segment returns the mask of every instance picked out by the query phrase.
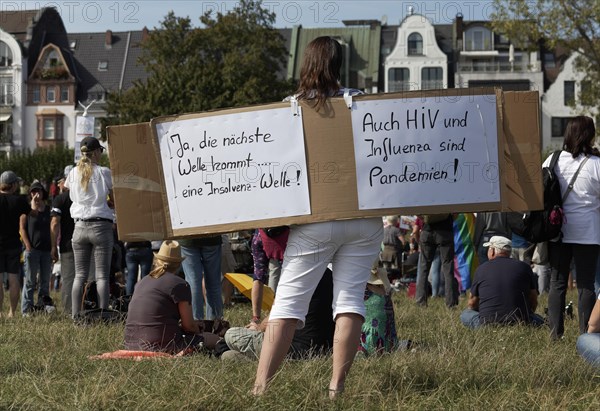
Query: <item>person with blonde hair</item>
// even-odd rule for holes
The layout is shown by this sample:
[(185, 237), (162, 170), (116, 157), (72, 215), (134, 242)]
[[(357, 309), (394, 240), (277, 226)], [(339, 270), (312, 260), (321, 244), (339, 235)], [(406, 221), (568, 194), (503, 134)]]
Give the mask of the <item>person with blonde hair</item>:
[(130, 350), (155, 351), (175, 353), (188, 349), (197, 350), (201, 348), (206, 344), (207, 348), (213, 348), (219, 338), (215, 335), (210, 333), (202, 333), (198, 324), (194, 319), (191, 305), (192, 297), (190, 285), (176, 274), (180, 269), (183, 259), (180, 246), (177, 241), (168, 240), (163, 242), (158, 253), (155, 254), (153, 270), (136, 284), (132, 299), (129, 305), (125, 331), (125, 349)]
[[(291, 226), (276, 298), (270, 314), (263, 342), (253, 390), (254, 395), (262, 395), (285, 357), (291, 344), (295, 329), (304, 327), (310, 300), (329, 262), (333, 265), (333, 318), (336, 324), (334, 340), (332, 374), (329, 386), (329, 397), (336, 398), (344, 389), (344, 383), (355, 356), (365, 316), (363, 296), (372, 263), (378, 255), (383, 235), (383, 225), (380, 217), (322, 222)], [(314, 39), (307, 45), (300, 74), (300, 84), (295, 98), (305, 100), (318, 111), (331, 111), (327, 101), (330, 97), (341, 96), (347, 92), (351, 95), (360, 94), (359, 90), (343, 89), (339, 83), (340, 71), (343, 59), (341, 43), (330, 37), (325, 36)]]
[(80, 144), (82, 156), (77, 165), (70, 172), (64, 184), (68, 188), (72, 204), (70, 209), (71, 215), (75, 222), (75, 227), (72, 240), (75, 268), (75, 278), (72, 291), (72, 315), (75, 319), (80, 312), (83, 293), (83, 286), (87, 279), (93, 259), (95, 271), (99, 308), (104, 309), (108, 308), (109, 300), (109, 277), (111, 260), (114, 241), (113, 226), (114, 217), (113, 210), (109, 207), (108, 202), (112, 197), (112, 181), (110, 169), (98, 165), (104, 148), (95, 137), (85, 137)]

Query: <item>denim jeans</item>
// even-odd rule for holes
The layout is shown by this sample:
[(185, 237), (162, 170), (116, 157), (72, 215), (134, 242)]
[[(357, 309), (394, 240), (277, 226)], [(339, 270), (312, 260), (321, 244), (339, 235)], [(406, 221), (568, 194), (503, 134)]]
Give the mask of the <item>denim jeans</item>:
[(110, 268), (114, 241), (113, 226), (111, 222), (104, 221), (96, 222), (87, 222), (79, 221), (75, 223), (75, 228), (72, 239), (75, 267), (75, 278), (72, 291), (72, 315), (74, 319), (80, 313), (83, 294), (83, 285), (88, 279), (90, 266), (95, 266), (95, 274), (99, 308), (105, 309), (108, 308), (110, 288), (109, 283)]
[(576, 346), (578, 353), (582, 356), (585, 361), (594, 366), (600, 368), (600, 333), (587, 333), (579, 336), (577, 340)]
[(141, 279), (150, 273), (153, 261), (153, 253), (151, 248), (147, 247), (142, 247), (140, 248), (130, 248), (126, 250), (126, 263), (127, 267), (126, 290), (127, 295), (132, 295), (134, 291), (134, 287), (137, 282), (139, 273)]
[(43, 251), (32, 249), (24, 252), (24, 261), (25, 279), (23, 287), (21, 310), (23, 314), (27, 313), (34, 306), (34, 293), (38, 274), (39, 272), (38, 299), (45, 295), (50, 296), (49, 285), (51, 273), (51, 255), (50, 251)]
[(596, 269), (595, 284), (595, 290), (597, 298), (599, 295), (600, 297), (600, 254), (599, 252), (597, 265)]
[(596, 298), (594, 284), (600, 246), (596, 245), (579, 244), (556, 242), (548, 242), (549, 259), (551, 268), (551, 280), (548, 301), (548, 320), (551, 332), (551, 337), (555, 339), (560, 338), (564, 332), (564, 311), (566, 300), (567, 285), (571, 260), (573, 259), (577, 272), (578, 304), (579, 330), (580, 334), (586, 333), (587, 326)]
[(416, 300), (417, 304), (426, 306), (428, 297), (426, 284), (435, 255), (436, 250), (439, 249), (441, 261), (441, 274), (443, 275), (445, 287), (445, 302), (448, 307), (452, 307), (458, 304), (458, 282), (454, 276), (453, 262), (454, 258), (454, 239), (452, 231), (434, 230), (434, 231), (424, 230), (421, 232), (420, 243), (421, 256), (420, 261), (421, 270), (420, 275), (417, 280)]
[(182, 255), (186, 257), (182, 264), (186, 280), (190, 286), (192, 294), (192, 308), (194, 319), (198, 320), (205, 319), (204, 312), (204, 297), (202, 289), (202, 282), (204, 277), (207, 301), (206, 304), (206, 319), (222, 318), (223, 314), (223, 301), (221, 291), (221, 245), (210, 246), (192, 247), (181, 246)]
[(429, 272), (429, 277), (431, 278), (432, 292), (432, 297), (440, 296), (444, 295), (444, 280), (441, 276), (441, 261), (440, 256), (439, 249), (437, 249)]
[(70, 252), (60, 252), (60, 259), (61, 269), (60, 273), (62, 282), (61, 289), (61, 300), (63, 307), (64, 313), (71, 316), (72, 306), (72, 292), (75, 275), (74, 254), (71, 250)]
[[(461, 322), (467, 327), (473, 329), (479, 328), (484, 325), (480, 319), (479, 312), (471, 309), (466, 309), (461, 313), (460, 318)], [(530, 325), (538, 327), (544, 325), (544, 319), (539, 315), (534, 313), (530, 313), (529, 322), (530, 320)]]

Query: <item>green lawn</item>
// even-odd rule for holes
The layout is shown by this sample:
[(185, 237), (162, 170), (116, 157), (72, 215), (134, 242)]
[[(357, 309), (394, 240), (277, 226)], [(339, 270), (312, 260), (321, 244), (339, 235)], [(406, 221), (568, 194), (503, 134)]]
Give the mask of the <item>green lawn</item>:
[[(461, 325), (458, 317), (467, 300), (461, 298), (460, 309), (447, 310), (442, 299), (432, 299), (427, 309), (419, 308), (401, 292), (394, 295), (398, 336), (421, 343), (418, 350), (357, 360), (352, 368), (343, 397), (335, 402), (328, 401), (325, 388), (329, 382), (331, 363), (329, 358), (286, 362), (266, 395), (257, 399), (249, 395), (256, 369), (255, 362), (232, 363), (201, 355), (186, 358), (151, 360), (136, 362), (128, 360), (90, 361), (87, 356), (121, 348), (123, 325), (77, 327), (59, 314), (0, 320), (0, 409), (76, 410), (238, 410), (321, 409), (354, 410), (497, 410), (600, 410), (600, 372), (590, 369), (576, 354), (577, 320), (567, 320), (565, 340), (554, 343), (550, 342), (547, 329), (531, 329), (526, 327), (490, 328), (471, 332)], [(226, 318), (234, 325), (244, 325), (250, 317), (250, 305), (242, 303), (226, 310)], [(546, 298), (540, 297), (539, 311), (546, 307)], [(576, 291), (570, 291), (568, 298), (576, 302)]]

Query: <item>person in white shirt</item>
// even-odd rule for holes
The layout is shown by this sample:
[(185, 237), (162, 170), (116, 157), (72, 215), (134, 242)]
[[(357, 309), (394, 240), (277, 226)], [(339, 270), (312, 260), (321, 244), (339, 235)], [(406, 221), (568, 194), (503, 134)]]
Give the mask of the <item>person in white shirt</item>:
[[(561, 154), (554, 170), (558, 178), (563, 196), (567, 190), (569, 183), (579, 168), (580, 170), (572, 189), (563, 202), (564, 217), (561, 238), (548, 242), (548, 250), (551, 269), (551, 280), (548, 301), (548, 318), (552, 339), (560, 339), (564, 332), (564, 311), (570, 264), (573, 258), (577, 274), (579, 330), (581, 334), (585, 333), (596, 298), (594, 287), (594, 282), (600, 249), (600, 160), (598, 151), (594, 148), (595, 128), (592, 118), (585, 116), (579, 116), (572, 119), (567, 126)], [(551, 156), (545, 160), (543, 167), (550, 166)]]
[(108, 308), (109, 298), (109, 277), (111, 260), (114, 241), (113, 226), (114, 217), (113, 212), (108, 203), (112, 197), (112, 182), (111, 173), (109, 169), (98, 164), (104, 149), (95, 137), (85, 137), (81, 143), (81, 150), (82, 156), (76, 167), (72, 169), (65, 183), (65, 187), (69, 189), (70, 197), (73, 202), (70, 211), (72, 217), (75, 221), (75, 227), (72, 239), (75, 267), (75, 278), (72, 291), (72, 315), (75, 320), (81, 309), (83, 286), (87, 279), (93, 257), (95, 271), (99, 308), (104, 309)]

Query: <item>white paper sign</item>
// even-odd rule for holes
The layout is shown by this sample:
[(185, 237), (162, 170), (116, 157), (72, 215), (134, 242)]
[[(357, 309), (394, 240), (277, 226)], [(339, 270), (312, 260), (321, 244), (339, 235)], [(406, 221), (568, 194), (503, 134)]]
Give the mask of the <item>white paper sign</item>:
[(76, 119), (75, 139), (74, 156), (74, 160), (76, 164), (81, 157), (80, 142), (86, 137), (94, 137), (95, 116), (78, 116)]
[(442, 97), (356, 101), (351, 114), (354, 140), (359, 204), (361, 210), (402, 207), (493, 202), (500, 201), (496, 107), (496, 95), (482, 95), (478, 96)]
[(302, 120), (301, 114), (294, 117), (288, 108), (275, 109), (180, 120), (156, 124), (169, 207), (172, 229), (180, 229), (203, 226), (310, 214), (310, 205)]

